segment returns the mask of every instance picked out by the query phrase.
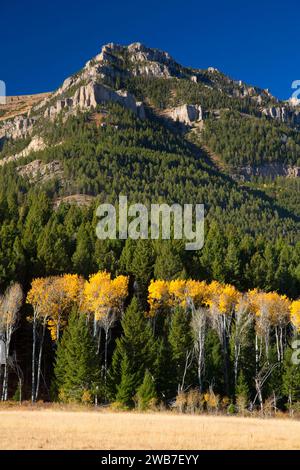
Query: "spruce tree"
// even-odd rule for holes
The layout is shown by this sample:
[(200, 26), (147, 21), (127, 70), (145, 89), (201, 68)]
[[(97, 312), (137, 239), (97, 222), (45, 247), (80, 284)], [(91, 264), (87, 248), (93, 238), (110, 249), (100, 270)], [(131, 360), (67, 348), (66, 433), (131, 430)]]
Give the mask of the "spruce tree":
[(139, 239), (137, 244), (132, 261), (131, 267), (131, 271), (135, 278), (136, 292), (139, 299), (145, 308), (146, 306), (147, 288), (153, 275), (154, 257), (153, 247), (151, 240)]
[(138, 389), (137, 392), (138, 407), (142, 410), (146, 410), (149, 406), (156, 398), (156, 393), (154, 379), (149, 370), (146, 370), (143, 382)]
[(88, 224), (82, 224), (79, 228), (77, 235), (76, 245), (76, 249), (72, 257), (73, 268), (76, 273), (81, 274), (87, 277), (92, 272), (97, 268), (93, 262), (93, 254), (94, 250), (93, 243), (91, 235), (92, 231), (92, 227)]
[(237, 384), (236, 389), (236, 395), (237, 397), (240, 396), (244, 398), (246, 403), (247, 401), (248, 403), (249, 395), (249, 388), (243, 372), (242, 370), (241, 370), (238, 376)]
[(121, 404), (125, 407), (129, 407), (133, 406), (134, 402), (134, 397), (136, 386), (137, 381), (136, 372), (133, 372), (128, 356), (125, 352), (121, 362), (121, 383), (117, 386), (117, 390), (116, 401)]
[(154, 275), (156, 279), (161, 279), (170, 280), (178, 278), (181, 278), (184, 271), (184, 267), (181, 259), (179, 254), (172, 246), (171, 241), (164, 240), (159, 242), (158, 247), (158, 254), (155, 261), (154, 268)]
[(64, 333), (61, 341), (58, 347), (54, 372), (56, 380), (59, 398), (65, 401), (81, 401), (84, 392), (94, 392), (96, 387), (100, 385), (100, 376), (95, 347), (85, 317), (78, 314), (75, 309), (70, 316), (68, 325)]
[(178, 307), (172, 315), (168, 339), (170, 350), (170, 354), (171, 362), (170, 366), (173, 372), (173, 392), (176, 393), (181, 387), (186, 379), (189, 372), (187, 368), (191, 361), (192, 345), (193, 344), (191, 334), (190, 321), (190, 317), (188, 313), (179, 308)]
[(285, 353), (284, 361), (283, 366), (282, 387), (283, 395), (287, 398), (288, 406), (291, 409), (294, 402), (300, 402), (300, 365), (293, 362), (292, 358), (295, 351), (289, 347)]
[[(112, 397), (121, 401), (123, 391), (120, 396), (120, 388), (127, 388), (127, 384), (131, 383), (131, 398), (135, 395), (137, 389), (142, 383), (146, 369), (154, 372), (157, 352), (157, 343), (153, 335), (149, 320), (146, 319), (138, 301), (135, 296), (126, 311), (121, 323), (122, 324), (123, 334), (116, 342), (116, 347), (113, 356), (111, 369), (109, 375), (110, 393)], [(128, 382), (125, 376), (131, 376)], [(127, 399), (125, 399), (124, 404), (128, 404)]]

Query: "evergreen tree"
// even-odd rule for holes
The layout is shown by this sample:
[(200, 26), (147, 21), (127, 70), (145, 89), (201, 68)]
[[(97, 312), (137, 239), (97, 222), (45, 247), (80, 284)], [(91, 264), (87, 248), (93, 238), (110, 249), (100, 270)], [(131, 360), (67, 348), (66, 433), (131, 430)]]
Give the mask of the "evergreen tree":
[(179, 253), (174, 250), (170, 241), (164, 240), (159, 242), (158, 247), (158, 254), (155, 261), (154, 268), (154, 277), (157, 279), (162, 279), (169, 280), (179, 278), (181, 278), (183, 273), (184, 267), (180, 257)]
[(120, 371), (121, 373), (121, 381), (117, 388), (116, 401), (121, 404), (125, 407), (129, 407), (133, 406), (134, 402), (134, 397), (136, 388), (137, 380), (137, 373), (132, 370), (132, 365), (129, 360), (127, 353), (125, 352), (122, 358)]
[(76, 244), (76, 249), (72, 257), (72, 260), (74, 271), (87, 277), (96, 269), (95, 265), (93, 262), (93, 255), (94, 251), (93, 242), (91, 237), (92, 231), (90, 224), (83, 224), (79, 228), (77, 235)]
[(148, 240), (140, 239), (137, 243), (130, 268), (133, 275), (134, 275), (136, 287), (136, 292), (139, 299), (143, 306), (146, 307), (147, 289), (148, 285), (150, 281), (153, 276), (154, 256), (152, 241)]
[(173, 377), (173, 393), (182, 389), (189, 375), (189, 371), (188, 369), (192, 359), (192, 341), (190, 323), (190, 318), (188, 313), (179, 308), (178, 307), (172, 315), (168, 340), (170, 347), (170, 353), (171, 359), (170, 368), (172, 369)]
[(143, 382), (138, 389), (137, 392), (138, 407), (142, 410), (146, 410), (156, 398), (156, 392), (155, 388), (154, 379), (149, 370), (146, 370)]
[(249, 398), (249, 388), (243, 372), (243, 370), (241, 370), (238, 376), (237, 384), (236, 389), (236, 395), (237, 397), (240, 396), (244, 398), (245, 402), (248, 402)]
[(59, 344), (57, 352), (54, 372), (56, 380), (59, 398), (64, 401), (81, 401), (83, 396), (84, 392), (95, 392), (96, 387), (100, 385), (99, 374), (99, 368), (97, 363), (95, 347), (85, 317), (74, 310), (70, 316), (68, 325)]
[[(127, 390), (127, 383), (132, 384), (131, 396), (133, 397), (143, 380), (146, 369), (154, 372), (157, 352), (157, 343), (153, 335), (150, 323), (145, 317), (143, 312), (136, 297), (134, 297), (131, 302), (125, 313), (121, 323), (123, 331), (123, 335), (116, 340), (116, 345), (112, 360), (111, 370), (109, 376), (110, 390), (112, 397), (120, 397), (119, 392), (122, 382)], [(131, 378), (128, 380), (122, 375), (126, 373)]]
[(292, 356), (295, 351), (291, 348), (287, 348), (284, 359), (282, 381), (282, 390), (288, 402), (288, 407), (292, 408), (293, 403), (300, 402), (300, 364), (293, 363)]
[(70, 266), (70, 261), (68, 253), (68, 241), (63, 224), (57, 223), (56, 219), (51, 219), (41, 233), (38, 239), (37, 252), (37, 258), (39, 262), (39, 267), (40, 271), (44, 276), (46, 273), (53, 274), (60, 274), (68, 271)]

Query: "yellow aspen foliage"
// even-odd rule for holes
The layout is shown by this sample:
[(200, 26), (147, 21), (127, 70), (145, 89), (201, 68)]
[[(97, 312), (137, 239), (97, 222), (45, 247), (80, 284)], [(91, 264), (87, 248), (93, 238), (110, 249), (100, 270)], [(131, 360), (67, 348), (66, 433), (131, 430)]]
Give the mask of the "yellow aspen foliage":
[(238, 304), (241, 298), (241, 293), (233, 286), (229, 284), (222, 284), (214, 280), (212, 283), (208, 285), (208, 293), (206, 302), (209, 307), (217, 311), (222, 314), (229, 314), (233, 313), (234, 309)]
[(151, 281), (148, 290), (148, 301), (150, 308), (149, 316), (154, 316), (161, 308), (169, 307), (173, 308), (179, 306), (186, 309), (192, 306), (196, 308), (207, 305), (210, 297), (209, 287), (205, 281), (198, 281), (190, 279), (188, 280), (177, 279), (175, 280), (167, 281), (161, 280)]
[(180, 306), (184, 308), (186, 307), (186, 280), (177, 279), (175, 280), (170, 281), (169, 286), (169, 300), (170, 306), (174, 307), (176, 306)]
[[(49, 282), (50, 282), (49, 278), (37, 278), (32, 281), (31, 288), (27, 294), (26, 303), (31, 304), (34, 310), (34, 314), (37, 319), (50, 314), (47, 308), (48, 290)], [(27, 319), (30, 320), (30, 318)]]
[(228, 284), (225, 284), (222, 289), (219, 298), (219, 309), (221, 313), (225, 314), (229, 314), (233, 312), (241, 297), (241, 293), (233, 286)]
[(257, 301), (258, 299), (258, 295), (261, 293), (257, 290), (259, 289), (253, 289), (248, 291), (247, 296), (249, 308), (250, 313), (251, 313), (256, 316), (258, 315), (258, 310), (259, 310)]
[(290, 306), (291, 320), (293, 325), (294, 325), (298, 332), (300, 332), (300, 300), (295, 300), (297, 301), (293, 301)]
[(55, 341), (59, 339), (59, 331), (67, 324), (67, 315), (74, 304), (80, 304), (84, 285), (84, 280), (80, 276), (71, 274), (64, 274), (66, 275), (51, 277), (33, 279), (31, 288), (27, 296), (27, 302), (33, 306), (35, 317), (37, 319), (43, 318), (46, 322), (51, 334), (51, 338)]
[(256, 317), (267, 317), (270, 322), (274, 325), (283, 325), (288, 323), (290, 318), (290, 302), (288, 298), (284, 295), (280, 295), (276, 292), (262, 292), (255, 289), (248, 292), (249, 306), (251, 312), (255, 314)]
[(158, 280), (151, 280), (150, 284), (148, 288), (148, 301), (150, 309), (149, 314), (151, 316), (155, 316), (159, 310), (163, 308), (168, 304), (169, 292), (169, 285), (168, 281)]
[(128, 277), (124, 276), (119, 276), (113, 280), (111, 278), (111, 274), (105, 271), (102, 271), (90, 276), (89, 281), (86, 282), (84, 288), (85, 304), (89, 312), (94, 314), (96, 321), (100, 320), (104, 316), (112, 309), (121, 310), (124, 301), (128, 294)]
[(208, 299), (208, 293), (209, 295), (207, 283), (204, 281), (187, 280), (186, 283), (186, 297), (192, 301), (195, 308), (198, 308), (206, 304)]
[(218, 301), (220, 293), (222, 289), (222, 284), (221, 284), (217, 281), (213, 281), (207, 286), (207, 290), (206, 305), (210, 308), (218, 304)]
[(58, 341), (60, 331), (67, 325), (67, 317), (73, 305), (79, 305), (82, 301), (82, 295), (84, 286), (84, 282), (83, 278), (75, 274), (66, 274), (64, 275), (50, 278), (47, 288), (47, 307), (49, 314), (48, 327), (53, 341)]

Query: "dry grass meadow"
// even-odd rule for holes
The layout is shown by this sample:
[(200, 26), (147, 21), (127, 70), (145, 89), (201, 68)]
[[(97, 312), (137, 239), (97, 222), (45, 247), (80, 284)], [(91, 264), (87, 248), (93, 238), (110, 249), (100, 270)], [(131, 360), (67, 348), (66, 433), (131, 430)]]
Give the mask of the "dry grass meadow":
[(300, 449), (300, 422), (287, 419), (270, 419), (248, 418), (217, 416), (197, 416), (162, 413), (143, 413), (76, 411), (45, 409), (15, 409), (5, 409), (0, 411), (0, 426), (1, 430), (0, 449), (88, 449), (103, 450), (146, 449), (169, 450), (192, 449), (196, 450), (211, 449)]

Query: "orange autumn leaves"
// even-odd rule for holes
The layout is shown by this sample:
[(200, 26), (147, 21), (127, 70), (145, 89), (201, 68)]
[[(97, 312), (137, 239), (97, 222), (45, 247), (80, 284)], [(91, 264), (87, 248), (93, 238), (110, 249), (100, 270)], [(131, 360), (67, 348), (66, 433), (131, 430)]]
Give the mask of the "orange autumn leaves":
[(110, 274), (105, 271), (92, 275), (87, 282), (83, 277), (73, 274), (67, 274), (60, 276), (56, 276), (45, 278), (40, 278), (33, 280), (30, 291), (27, 296), (27, 303), (31, 304), (33, 308), (35, 319), (41, 322), (46, 322), (51, 334), (52, 340), (58, 341), (61, 329), (63, 329), (67, 322), (68, 315), (74, 305), (83, 313), (89, 314), (90, 313), (94, 314), (96, 321), (106, 314), (108, 310), (121, 308), (121, 306), (128, 294), (128, 278), (124, 276), (119, 276), (112, 280)]

